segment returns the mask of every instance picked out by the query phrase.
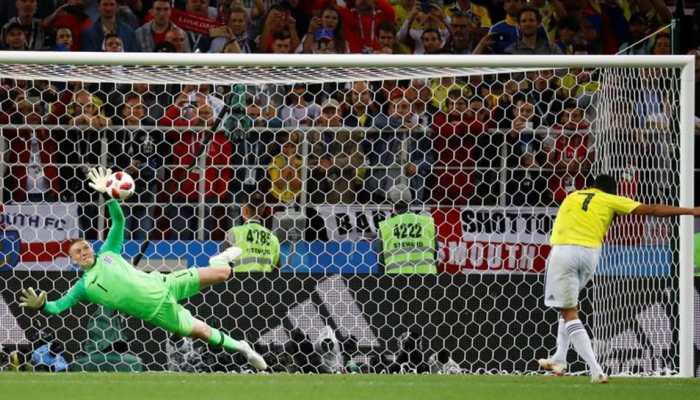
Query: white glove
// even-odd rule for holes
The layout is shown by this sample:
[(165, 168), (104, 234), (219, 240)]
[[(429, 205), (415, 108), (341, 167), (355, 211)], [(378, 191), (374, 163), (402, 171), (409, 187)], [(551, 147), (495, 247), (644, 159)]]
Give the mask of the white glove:
[(111, 169), (105, 169), (102, 167), (96, 167), (89, 170), (87, 175), (90, 181), (89, 186), (99, 193), (106, 193), (108, 190), (107, 183), (112, 173)]
[(35, 291), (31, 286), (27, 289), (22, 289), (22, 294), (20, 298), (21, 303), (19, 304), (21, 307), (25, 307), (33, 309), (39, 309), (43, 307), (46, 301), (46, 292), (41, 292), (37, 295)]

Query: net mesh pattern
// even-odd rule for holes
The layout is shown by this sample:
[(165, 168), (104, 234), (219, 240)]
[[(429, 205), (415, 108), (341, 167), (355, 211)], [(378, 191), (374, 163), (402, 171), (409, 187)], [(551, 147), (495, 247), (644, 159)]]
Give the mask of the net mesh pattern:
[[(258, 217), (281, 240), (281, 267), (270, 273), (235, 273), (233, 278), (183, 302), (192, 314), (238, 339), (248, 339), (277, 371), (330, 372), (487, 372), (530, 373), (555, 347), (557, 314), (543, 305), (545, 259), (549, 252), (548, 237), (559, 204), (572, 190), (584, 188), (597, 173), (611, 173), (620, 179), (619, 192), (642, 202), (679, 203), (679, 70), (671, 68), (535, 69), (471, 68), (245, 68), (4, 65), (0, 68), (0, 141), (2, 189), (0, 291), (0, 342), (5, 353), (17, 351), (28, 359), (46, 344), (74, 370), (240, 371), (248, 368), (240, 356), (213, 349), (201, 342), (178, 338), (136, 319), (96, 305), (80, 304), (55, 317), (20, 309), (17, 298), (20, 287), (38, 287), (55, 301), (81, 276), (66, 254), (71, 239), (84, 238), (99, 246), (110, 228), (103, 200), (86, 185), (86, 168), (99, 165), (128, 172), (136, 179), (136, 194), (121, 205), (127, 217), (124, 258), (135, 259), (149, 241), (136, 268), (165, 274), (189, 267), (202, 267), (226, 245), (231, 228), (242, 223), (241, 204), (254, 192), (266, 199)], [(678, 371), (678, 219), (624, 217), (613, 224), (594, 282), (582, 290), (581, 309), (603, 366), (613, 374), (654, 374)], [(434, 218), (437, 275), (384, 275), (376, 248), (379, 222), (392, 215), (397, 190), (408, 194), (410, 211)], [(586, 366), (570, 352), (570, 371), (581, 372)], [(55, 362), (34, 362), (36, 368), (57, 368)]]

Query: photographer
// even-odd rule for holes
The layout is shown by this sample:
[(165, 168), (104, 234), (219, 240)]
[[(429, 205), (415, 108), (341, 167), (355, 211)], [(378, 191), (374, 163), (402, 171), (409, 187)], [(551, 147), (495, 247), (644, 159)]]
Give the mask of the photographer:
[(344, 38), (343, 25), (338, 12), (335, 8), (328, 7), (322, 10), (319, 17), (312, 18), (309, 27), (308, 32), (302, 39), (301, 43), (296, 49), (295, 53), (304, 53), (308, 54), (317, 53), (337, 53), (341, 54), (350, 52), (347, 42)]
[(399, 41), (413, 48), (413, 54), (426, 54), (426, 49), (424, 45), (423, 34), (427, 31), (437, 31), (440, 42), (438, 47), (442, 48), (447, 40), (450, 36), (449, 26), (445, 15), (440, 7), (426, 0), (423, 0), (416, 4), (408, 17), (399, 31), (397, 36)]

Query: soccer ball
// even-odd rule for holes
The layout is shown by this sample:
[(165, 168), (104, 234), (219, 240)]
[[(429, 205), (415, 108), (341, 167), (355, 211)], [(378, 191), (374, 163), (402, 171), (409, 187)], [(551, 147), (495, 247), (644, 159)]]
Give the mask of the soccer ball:
[(134, 180), (128, 173), (119, 171), (112, 174), (106, 183), (108, 194), (113, 198), (119, 200), (124, 200), (131, 196), (134, 192), (135, 188)]

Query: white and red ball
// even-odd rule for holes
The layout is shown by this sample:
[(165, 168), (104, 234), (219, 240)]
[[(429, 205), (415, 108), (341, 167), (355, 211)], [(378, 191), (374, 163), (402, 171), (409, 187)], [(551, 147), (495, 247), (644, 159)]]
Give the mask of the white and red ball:
[(107, 193), (113, 198), (119, 200), (124, 200), (133, 195), (135, 188), (134, 180), (128, 173), (120, 171), (111, 174), (107, 182), (106, 181)]

